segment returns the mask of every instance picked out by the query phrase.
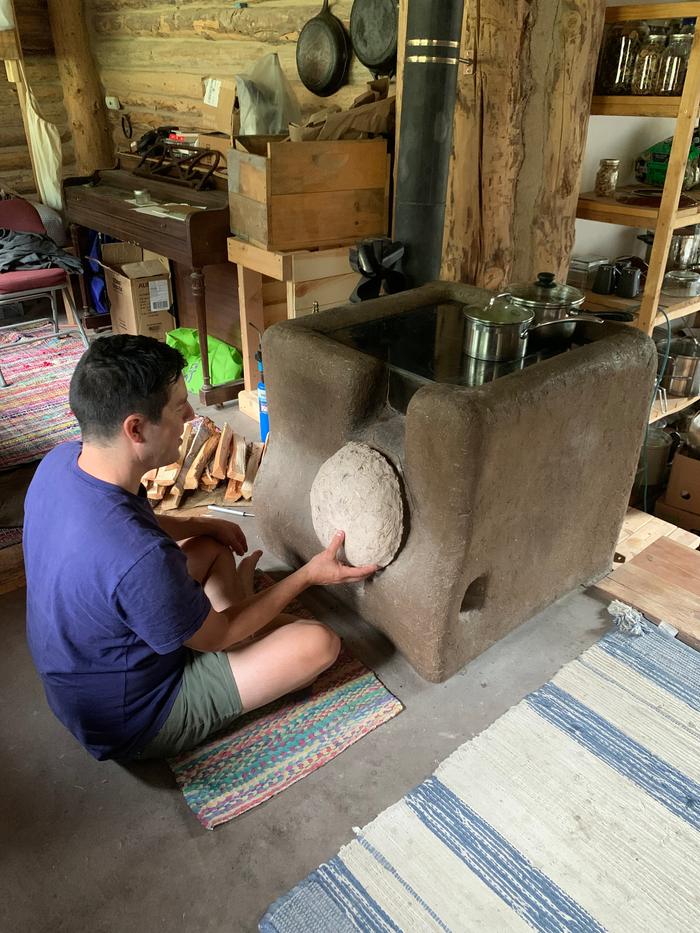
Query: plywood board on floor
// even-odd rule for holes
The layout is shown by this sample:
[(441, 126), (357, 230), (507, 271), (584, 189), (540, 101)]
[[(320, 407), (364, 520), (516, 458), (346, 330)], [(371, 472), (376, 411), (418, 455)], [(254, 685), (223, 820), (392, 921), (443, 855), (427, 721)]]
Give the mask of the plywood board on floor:
[(663, 535), (630, 560), (619, 566), (592, 588), (609, 598), (618, 599), (639, 610), (652, 622), (658, 624), (663, 621), (678, 630), (678, 639), (700, 651), (700, 553)]
[[(616, 549), (617, 553), (621, 555), (628, 561), (645, 549), (650, 544), (662, 537), (667, 537), (679, 544), (696, 551), (700, 545), (700, 537), (642, 511), (632, 508), (627, 511)], [(616, 568), (625, 564), (616, 564)]]

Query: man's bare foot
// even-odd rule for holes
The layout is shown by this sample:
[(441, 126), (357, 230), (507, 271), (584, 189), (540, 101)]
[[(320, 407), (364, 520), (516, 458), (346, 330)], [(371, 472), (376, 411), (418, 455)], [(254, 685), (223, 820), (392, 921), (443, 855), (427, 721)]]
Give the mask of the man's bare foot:
[(239, 561), (237, 569), (238, 576), (245, 598), (254, 595), (254, 573), (258, 562), (263, 553), (262, 550), (257, 550)]

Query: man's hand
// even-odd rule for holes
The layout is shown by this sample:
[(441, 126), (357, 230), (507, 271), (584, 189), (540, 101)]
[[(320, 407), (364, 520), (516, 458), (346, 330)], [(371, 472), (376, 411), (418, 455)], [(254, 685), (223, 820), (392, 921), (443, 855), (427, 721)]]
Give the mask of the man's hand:
[(326, 549), (312, 558), (306, 566), (310, 579), (310, 585), (327, 585), (357, 582), (363, 580), (380, 569), (378, 564), (367, 565), (360, 567), (354, 567), (343, 564), (338, 558), (338, 553), (342, 546), (345, 535), (343, 531), (337, 531)]
[(198, 534), (204, 534), (213, 538), (222, 544), (228, 547), (236, 554), (240, 556), (244, 555), (247, 550), (247, 541), (243, 531), (238, 525), (232, 522), (222, 519), (204, 517), (201, 519), (202, 525), (202, 529)]

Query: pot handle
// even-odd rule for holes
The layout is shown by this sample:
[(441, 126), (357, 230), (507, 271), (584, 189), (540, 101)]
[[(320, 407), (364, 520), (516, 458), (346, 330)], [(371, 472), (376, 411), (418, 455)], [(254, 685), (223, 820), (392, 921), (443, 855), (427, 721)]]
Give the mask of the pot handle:
[(602, 324), (605, 322), (603, 320), (592, 315), (577, 315), (539, 323), (533, 325), (528, 328), (528, 333), (550, 326), (566, 323), (570, 321), (580, 320)]
[(604, 319), (593, 314), (582, 312), (578, 312), (574, 309), (567, 312), (567, 318), (563, 320), (578, 320), (601, 324), (605, 323)]

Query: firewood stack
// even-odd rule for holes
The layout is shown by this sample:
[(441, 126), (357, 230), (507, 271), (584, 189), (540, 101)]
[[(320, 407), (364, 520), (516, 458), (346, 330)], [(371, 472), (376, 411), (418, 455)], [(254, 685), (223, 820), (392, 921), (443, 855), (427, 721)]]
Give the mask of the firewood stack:
[(150, 471), (141, 478), (148, 496), (158, 511), (168, 511), (180, 508), (185, 500), (188, 505), (204, 505), (215, 502), (233, 503), (241, 499), (252, 500), (254, 483), (266, 446), (257, 442), (248, 442), (244, 436), (234, 433), (227, 422), (221, 430), (206, 416), (186, 423), (182, 434), (178, 458), (174, 463)]

